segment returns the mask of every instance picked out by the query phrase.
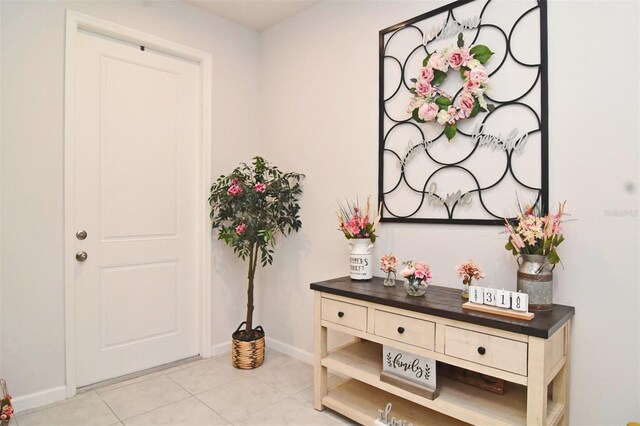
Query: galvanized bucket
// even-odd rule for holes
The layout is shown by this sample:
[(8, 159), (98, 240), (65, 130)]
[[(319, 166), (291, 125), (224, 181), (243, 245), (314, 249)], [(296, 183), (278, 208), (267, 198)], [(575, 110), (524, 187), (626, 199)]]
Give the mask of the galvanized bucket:
[(533, 255), (523, 254), (518, 260), (519, 267), (517, 274), (517, 290), (529, 295), (529, 311), (551, 311), (553, 302), (553, 276), (552, 272), (555, 266), (547, 261), (547, 257), (543, 255)]

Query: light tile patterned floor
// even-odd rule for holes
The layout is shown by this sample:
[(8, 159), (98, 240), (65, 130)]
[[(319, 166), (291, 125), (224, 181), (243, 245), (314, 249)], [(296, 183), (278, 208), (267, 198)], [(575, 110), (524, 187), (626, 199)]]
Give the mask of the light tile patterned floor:
[[(353, 425), (354, 423), (330, 410), (319, 412), (313, 409), (312, 366), (277, 352), (268, 349), (263, 366), (254, 370), (240, 370), (232, 368), (229, 354), (214, 358), (196, 361), (122, 382), (84, 392), (66, 401), (16, 414), (9, 426), (56, 425), (108, 426), (123, 425), (272, 425), (276, 426), (335, 425)], [(342, 380), (335, 376), (330, 376), (330, 385)]]

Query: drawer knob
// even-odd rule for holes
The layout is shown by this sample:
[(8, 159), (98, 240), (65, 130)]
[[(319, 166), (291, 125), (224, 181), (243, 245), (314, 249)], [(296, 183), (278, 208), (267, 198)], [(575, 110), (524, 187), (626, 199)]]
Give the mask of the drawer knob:
[(478, 349), (477, 350), (480, 355), (484, 355), (486, 353), (486, 349), (483, 347), (478, 347)]
[(340, 311), (338, 313), (338, 317), (341, 318), (344, 316), (344, 312)]
[(403, 334), (405, 330), (403, 327), (398, 327), (397, 331), (398, 331), (399, 334)]

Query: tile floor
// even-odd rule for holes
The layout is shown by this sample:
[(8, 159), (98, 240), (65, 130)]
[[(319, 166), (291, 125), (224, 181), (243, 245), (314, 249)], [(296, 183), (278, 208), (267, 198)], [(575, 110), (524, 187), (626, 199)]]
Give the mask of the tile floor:
[[(9, 426), (54, 425), (110, 426), (123, 425), (288, 425), (296, 426), (313, 425), (354, 425), (351, 421), (330, 410), (319, 412), (313, 409), (312, 399), (313, 391), (312, 366), (267, 348), (264, 365), (254, 370), (238, 370), (231, 367), (230, 354), (208, 359), (202, 359), (118, 383), (87, 390), (66, 401), (18, 413), (11, 422)], [(340, 381), (339, 377), (330, 375), (330, 386)]]

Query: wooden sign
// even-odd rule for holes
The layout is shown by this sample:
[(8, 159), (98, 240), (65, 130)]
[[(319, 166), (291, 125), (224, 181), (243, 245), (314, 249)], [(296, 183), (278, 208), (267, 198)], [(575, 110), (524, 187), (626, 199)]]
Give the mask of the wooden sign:
[(436, 389), (436, 361), (433, 359), (410, 353), (389, 346), (383, 345), (383, 372), (401, 377), (417, 384)]

